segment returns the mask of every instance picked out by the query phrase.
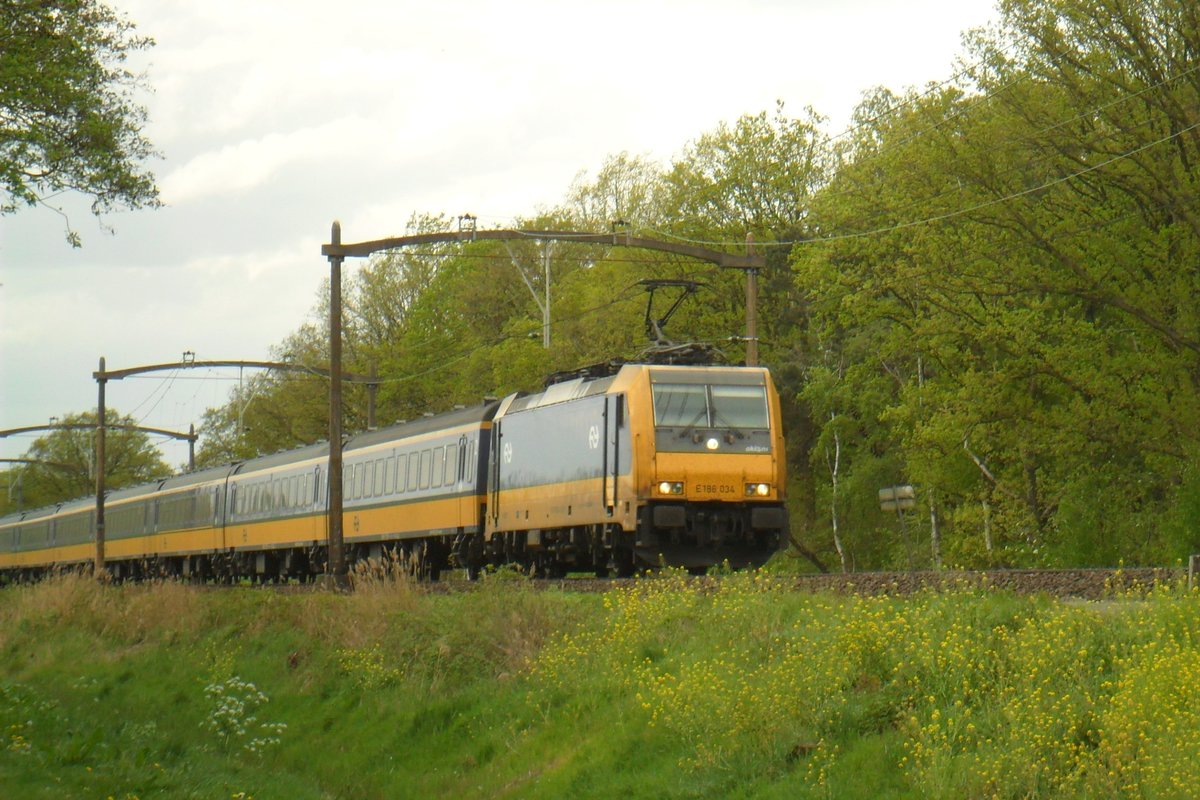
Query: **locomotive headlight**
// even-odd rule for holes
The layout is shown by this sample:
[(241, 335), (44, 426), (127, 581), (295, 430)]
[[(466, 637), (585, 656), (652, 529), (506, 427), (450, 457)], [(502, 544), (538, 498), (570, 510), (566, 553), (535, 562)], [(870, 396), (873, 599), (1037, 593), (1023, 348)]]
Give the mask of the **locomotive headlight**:
[(683, 482), (677, 482), (663, 481), (658, 484), (658, 489), (661, 494), (668, 495), (682, 495), (684, 486)]
[(771, 489), (770, 484), (766, 483), (748, 483), (745, 488), (747, 496), (753, 496), (764, 497), (769, 496)]
[(711, 451), (719, 448), (720, 444), (719, 439), (715, 438), (709, 438), (705, 443), (706, 448)]

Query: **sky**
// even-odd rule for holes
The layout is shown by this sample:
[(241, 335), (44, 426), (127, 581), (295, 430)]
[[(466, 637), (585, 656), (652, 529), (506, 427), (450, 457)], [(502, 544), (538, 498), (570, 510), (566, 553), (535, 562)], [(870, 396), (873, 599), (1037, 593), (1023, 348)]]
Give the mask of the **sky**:
[[(991, 0), (537, 0), (435, 2), (346, 0), (206, 0), (202, 3), (108, 0), (157, 45), (132, 61), (154, 92), (138, 96), (150, 113), (145, 133), (161, 156), (150, 163), (165, 207), (107, 215), (99, 226), (84, 197), (55, 197), (57, 209), (31, 208), (0, 218), (0, 429), (47, 424), (49, 419), (96, 408), (97, 386), (91, 376), (103, 355), (108, 370), (179, 361), (186, 350), (200, 360), (269, 360), (270, 350), (309, 318), (330, 267), (319, 251), (339, 219), (345, 243), (402, 235), (412, 214), (477, 215), (479, 228), (501, 228), (561, 203), (579, 172), (595, 174), (608, 156), (626, 152), (666, 164), (701, 134), (782, 103), (796, 117), (808, 105), (827, 118), (830, 134), (843, 130), (863, 92), (880, 85), (899, 91), (953, 75), (963, 32), (996, 19)], [(108, 383), (106, 404), (146, 426), (181, 431), (199, 423), (206, 408), (222, 405), (240, 377), (236, 369), (157, 373)], [(0, 437), (0, 457), (21, 457), (36, 435)], [(155, 437), (170, 465), (186, 461), (186, 444)], [(66, 243), (66, 220), (83, 238), (79, 250)]]

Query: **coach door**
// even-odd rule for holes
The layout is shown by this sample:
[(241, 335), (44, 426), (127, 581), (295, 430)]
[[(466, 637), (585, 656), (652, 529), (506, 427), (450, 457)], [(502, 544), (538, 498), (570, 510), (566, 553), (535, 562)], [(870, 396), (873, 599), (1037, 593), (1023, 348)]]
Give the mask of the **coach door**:
[(448, 492), (453, 501), (455, 508), (456, 527), (461, 530), (464, 526), (475, 524), (470, 515), (471, 496), (464, 497), (464, 486), (468, 445), (468, 440), (465, 435), (461, 435), (456, 444), (447, 445), (446, 470)]

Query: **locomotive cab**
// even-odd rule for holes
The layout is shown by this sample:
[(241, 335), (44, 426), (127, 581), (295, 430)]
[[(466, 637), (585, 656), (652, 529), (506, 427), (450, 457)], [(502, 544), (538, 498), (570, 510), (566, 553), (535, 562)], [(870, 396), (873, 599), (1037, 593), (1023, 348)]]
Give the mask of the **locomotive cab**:
[(647, 372), (650, 407), (644, 417), (653, 426), (644, 439), (648, 443), (644, 477), (640, 484), (646, 500), (639, 515), (635, 549), (638, 561), (700, 568), (727, 561), (734, 566), (762, 564), (778, 548), (787, 529), (784, 458), (778, 397), (767, 370), (759, 368), (650, 367)]

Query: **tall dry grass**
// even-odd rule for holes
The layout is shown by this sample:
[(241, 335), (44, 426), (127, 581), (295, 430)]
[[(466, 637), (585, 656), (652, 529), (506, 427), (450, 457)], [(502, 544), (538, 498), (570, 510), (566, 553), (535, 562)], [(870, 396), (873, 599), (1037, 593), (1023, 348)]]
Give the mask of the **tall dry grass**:
[(3, 600), (0, 604), (0, 646), (7, 643), (7, 638), (14, 630), (31, 627), (45, 629), (60, 627), (79, 629), (124, 643), (134, 643), (151, 639), (173, 639), (198, 632), (206, 621), (206, 611), (196, 588), (172, 581), (159, 581), (126, 585), (109, 585), (94, 580), (91, 576), (75, 572), (66, 572), (53, 575), (35, 583), (8, 587), (3, 590)]
[(317, 591), (304, 595), (286, 611), (291, 622), (309, 638), (330, 643), (341, 648), (361, 649), (379, 643), (397, 621), (422, 616), (426, 591), (415, 576), (417, 572), (416, 565), (407, 557), (390, 555), (381, 560), (370, 560), (356, 564), (350, 574), (351, 591), (344, 594)]

